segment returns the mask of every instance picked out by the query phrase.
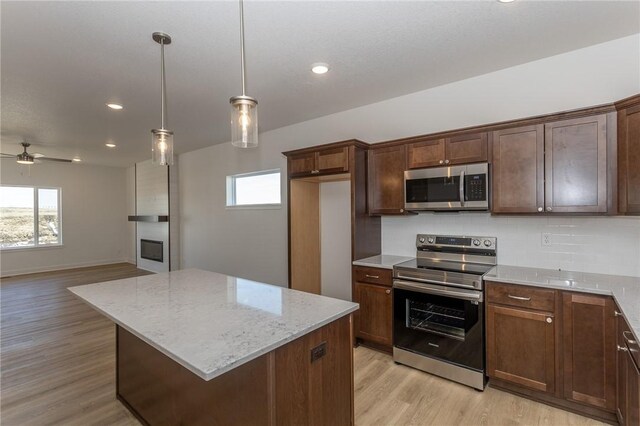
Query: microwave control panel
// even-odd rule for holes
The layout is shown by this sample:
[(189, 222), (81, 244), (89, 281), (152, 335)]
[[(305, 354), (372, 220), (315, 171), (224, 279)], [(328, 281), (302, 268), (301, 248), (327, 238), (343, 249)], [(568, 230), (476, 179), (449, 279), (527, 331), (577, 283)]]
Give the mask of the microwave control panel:
[(487, 189), (486, 174), (476, 174), (465, 176), (465, 201), (487, 201)]

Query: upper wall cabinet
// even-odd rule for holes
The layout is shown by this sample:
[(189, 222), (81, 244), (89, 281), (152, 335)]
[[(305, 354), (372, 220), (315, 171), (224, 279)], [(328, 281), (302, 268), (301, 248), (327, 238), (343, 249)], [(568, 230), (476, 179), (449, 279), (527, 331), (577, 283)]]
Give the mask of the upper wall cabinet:
[(349, 158), (348, 147), (338, 147), (296, 154), (288, 156), (288, 169), (290, 177), (294, 177), (311, 176), (323, 174), (342, 173), (349, 171)]
[(640, 94), (633, 97), (626, 99), (616, 104), (618, 111), (618, 201), (619, 211), (621, 214), (640, 215)]
[(411, 143), (407, 147), (407, 164), (409, 169), (413, 169), (430, 167), (472, 163), (488, 161), (488, 150), (487, 133), (476, 133), (445, 138), (429, 140)]
[(368, 200), (369, 214), (404, 214), (404, 172), (406, 168), (406, 152), (405, 145), (398, 145), (390, 147), (369, 150), (368, 165)]
[(493, 132), (493, 213), (606, 213), (608, 209), (608, 163), (607, 114), (592, 116), (497, 131)]

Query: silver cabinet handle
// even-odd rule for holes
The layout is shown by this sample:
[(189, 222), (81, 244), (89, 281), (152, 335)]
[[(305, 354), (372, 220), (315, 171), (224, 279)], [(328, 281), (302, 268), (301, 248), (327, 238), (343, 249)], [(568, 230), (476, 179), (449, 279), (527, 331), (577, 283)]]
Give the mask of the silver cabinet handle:
[(550, 207), (550, 206), (545, 209), (549, 212), (551, 212), (553, 210), (552, 207)]
[(547, 317), (546, 320), (547, 323), (551, 324), (553, 321), (554, 320), (550, 317)]
[(631, 333), (632, 332), (626, 331), (623, 332), (623, 337), (626, 343), (630, 345), (636, 345), (639, 343), (635, 340), (633, 340), (633, 338), (628, 337), (627, 334), (631, 335), (633, 337)]
[(512, 299), (524, 301), (529, 301), (532, 299), (529, 297), (514, 296), (509, 294), (508, 297)]
[(389, 290), (388, 288), (385, 292), (386, 294), (390, 294), (391, 292), (390, 288)]
[(444, 161), (445, 164), (449, 164), (450, 163), (450, 159), (449, 161), (448, 159)]
[(439, 163), (440, 164), (444, 164), (444, 160), (440, 160)]
[(465, 172), (464, 170), (460, 172), (459, 193), (460, 203), (464, 208), (465, 202), (465, 188), (464, 184), (465, 176)]
[(616, 345), (617, 347), (617, 351), (628, 352), (628, 348), (618, 345)]
[(543, 208), (542, 207), (538, 207), (537, 210), (539, 212), (543, 212)]
[(614, 311), (614, 316), (619, 317), (619, 316), (623, 316), (624, 315), (620, 312), (616, 311)]
[(311, 173), (313, 174), (317, 174), (321, 171), (317, 170), (312, 170)]
[(368, 278), (378, 279), (381, 278), (377, 275), (373, 275), (365, 274), (365, 277)]

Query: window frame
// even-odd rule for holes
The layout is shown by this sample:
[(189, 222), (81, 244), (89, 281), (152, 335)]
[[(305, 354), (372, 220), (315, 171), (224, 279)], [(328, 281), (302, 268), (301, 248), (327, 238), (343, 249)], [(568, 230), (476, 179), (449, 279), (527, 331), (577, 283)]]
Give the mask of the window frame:
[[(276, 168), (245, 173), (235, 174), (226, 176), (226, 209), (280, 209), (282, 206), (282, 172), (280, 168)], [(241, 205), (236, 204), (236, 181), (238, 178), (242, 178), (265, 175), (276, 174), (276, 172), (279, 176), (279, 188), (280, 202), (278, 203), (239, 204)]]
[[(10, 187), (29, 188), (33, 189), (34, 196), (33, 200), (34, 204), (34, 221), (33, 225), (34, 231), (34, 244), (26, 246), (4, 247), (0, 246), (0, 251), (15, 251), (63, 247), (63, 232), (62, 209), (62, 188), (53, 186), (22, 185), (18, 184), (0, 184), (0, 187)], [(53, 244), (41, 244), (39, 241), (39, 190), (41, 189), (57, 190), (58, 232), (58, 242)]]

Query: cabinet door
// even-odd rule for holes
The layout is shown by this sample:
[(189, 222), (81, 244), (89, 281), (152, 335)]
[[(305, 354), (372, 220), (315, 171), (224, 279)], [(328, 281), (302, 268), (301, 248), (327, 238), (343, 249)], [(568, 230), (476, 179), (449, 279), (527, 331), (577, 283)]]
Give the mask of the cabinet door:
[(629, 426), (635, 426), (640, 425), (640, 372), (631, 355), (627, 354), (626, 358), (627, 362), (627, 379), (626, 394), (627, 398), (626, 415), (625, 424)]
[(445, 146), (446, 150), (446, 160), (450, 165), (484, 162), (488, 162), (488, 142), (487, 133), (475, 133), (477, 134), (462, 135), (451, 138), (447, 138)]
[(495, 378), (533, 390), (551, 393), (555, 392), (556, 363), (555, 358), (555, 325), (554, 316), (548, 313), (510, 308), (489, 304), (487, 311), (487, 373), (489, 377)]
[(497, 131), (492, 133), (493, 142), (492, 195), (493, 193), (492, 212), (497, 213), (533, 213), (542, 211), (544, 204), (544, 129), (542, 125), (535, 125)]
[(616, 341), (615, 337), (616, 329), (614, 318), (614, 303), (611, 297), (563, 292), (563, 335), (564, 349), (563, 353), (564, 395), (566, 399), (578, 402), (614, 412), (616, 405), (615, 397), (616, 391), (616, 362), (615, 358)]
[(413, 143), (408, 145), (407, 150), (407, 164), (409, 169), (422, 168), (445, 165), (446, 156), (444, 139), (433, 140)]
[(316, 152), (306, 153), (293, 155), (289, 156), (288, 161), (289, 176), (292, 177), (307, 175), (311, 175), (316, 168)]
[(607, 153), (606, 114), (597, 116), (554, 122), (545, 125), (545, 210), (549, 212), (572, 213), (578, 213), (587, 212), (594, 213), (607, 211)]
[(401, 145), (387, 148), (375, 149), (369, 150), (368, 169), (369, 176), (368, 183), (368, 192), (369, 214), (404, 214), (404, 173), (406, 164), (405, 149), (405, 145)]
[(356, 337), (384, 345), (392, 346), (392, 290), (388, 287), (357, 282), (355, 284), (356, 302), (360, 304), (360, 308), (358, 312), (356, 324)]
[(616, 414), (620, 425), (624, 426), (627, 414), (627, 389), (628, 379), (630, 371), (628, 371), (628, 354), (625, 348), (625, 342), (623, 336), (623, 332), (627, 330), (625, 319), (619, 315), (616, 327), (617, 358), (616, 363), (617, 373), (616, 386)]
[(619, 208), (621, 213), (632, 214), (640, 214), (640, 167), (637, 166), (640, 164), (640, 105), (638, 105), (618, 112), (618, 172)]
[(319, 151), (317, 155), (317, 170), (322, 173), (336, 173), (347, 172), (349, 169), (349, 161), (348, 147), (343, 147), (341, 148), (337, 148)]

